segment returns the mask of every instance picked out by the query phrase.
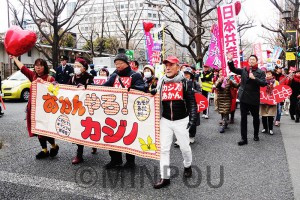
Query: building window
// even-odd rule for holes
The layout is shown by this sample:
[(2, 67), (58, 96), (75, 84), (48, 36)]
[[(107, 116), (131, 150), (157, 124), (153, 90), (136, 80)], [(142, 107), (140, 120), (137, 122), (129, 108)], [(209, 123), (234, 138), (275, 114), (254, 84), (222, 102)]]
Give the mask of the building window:
[(153, 18), (156, 18), (156, 14), (153, 14)]
[(124, 5), (122, 3), (120, 6), (121, 9), (124, 9)]
[(28, 52), (28, 57), (32, 57), (31, 56), (32, 53), (30, 49)]
[(140, 3), (140, 7), (143, 7), (143, 3)]
[(152, 16), (152, 14), (150, 13), (148, 13), (148, 17), (151, 18)]

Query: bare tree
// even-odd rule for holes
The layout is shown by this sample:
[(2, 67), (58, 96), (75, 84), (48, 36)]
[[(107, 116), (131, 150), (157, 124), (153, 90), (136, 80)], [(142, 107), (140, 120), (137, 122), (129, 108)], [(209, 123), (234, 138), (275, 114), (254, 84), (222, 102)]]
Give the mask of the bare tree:
[[(167, 22), (180, 25), (189, 37), (189, 41), (185, 43), (181, 42), (181, 39), (177, 38), (172, 30), (170, 25), (166, 27), (166, 33), (172, 38), (175, 43), (181, 47), (186, 48), (189, 53), (197, 64), (199, 61), (201, 66), (203, 58), (208, 49), (211, 35), (210, 33), (211, 25), (217, 21), (217, 15), (215, 11), (218, 5), (224, 1), (218, 0), (213, 1), (213, 4), (208, 4), (206, 0), (182, 0), (182, 2), (189, 12), (188, 13), (174, 1), (168, 0), (164, 0), (163, 3), (157, 4), (150, 0), (146, 0), (148, 4), (159, 6), (164, 8), (160, 10), (160, 14), (164, 17)], [(246, 30), (254, 26), (253, 24), (253, 20), (248, 20), (238, 25), (238, 31), (242, 33)], [(189, 21), (185, 20), (183, 16), (188, 17)], [(231, 0), (226, 3), (233, 3)]]
[[(270, 44), (276, 44), (282, 46), (285, 51), (288, 51), (289, 48), (287, 39), (286, 30), (290, 30), (288, 29), (300, 31), (299, 26), (299, 13), (300, 1), (298, 0), (286, 0), (285, 3), (285, 11), (283, 8), (280, 4), (278, 0), (270, 0), (270, 1), (278, 11), (280, 13), (283, 15), (286, 12), (290, 12), (291, 14), (290, 18), (285, 18), (286, 21), (282, 20), (279, 20), (278, 23), (266, 24), (262, 24), (261, 26), (265, 29), (276, 34), (269, 34), (269, 36), (264, 35), (260, 37), (264, 38), (269, 41), (273, 43)], [(285, 56), (284, 59), (284, 64), (285, 62)]]
[[(188, 7), (189, 13), (188, 13), (174, 1), (168, 0), (164, 0), (163, 3), (155, 4), (164, 8), (160, 10), (160, 14), (164, 17), (164, 19), (168, 22), (182, 26), (190, 38), (188, 43), (184, 43), (179, 39), (175, 36), (174, 31), (168, 25), (165, 30), (167, 34), (171, 37), (176, 44), (187, 49), (189, 53), (195, 61), (202, 63), (203, 58), (206, 51), (208, 50), (210, 34), (208, 34), (212, 23), (212, 20), (216, 20), (216, 16), (214, 17), (210, 16), (211, 12), (216, 9), (217, 5), (219, 5), (223, 0), (217, 0), (215, 4), (211, 6), (207, 4), (205, 0), (182, 0), (184, 7)], [(189, 23), (184, 19), (184, 15), (189, 18)], [(148, 0), (147, 3), (155, 5), (152, 1)], [(194, 51), (194, 47), (196, 47), (196, 52)]]
[[(291, 18), (286, 18), (286, 21), (282, 20), (279, 20), (279, 22), (274, 24), (275, 25), (267, 24), (262, 24), (262, 27), (269, 31), (276, 33), (278, 33), (278, 37), (283, 43), (281, 44), (285, 44), (284, 47), (287, 47), (287, 42), (286, 44), (287, 39), (286, 37), (285, 30), (291, 29), (294, 30), (300, 31), (299, 26), (299, 13), (300, 1), (298, 0), (287, 0), (286, 3), (285, 8), (286, 6), (286, 10), (284, 10), (282, 6), (279, 4), (278, 0), (270, 0), (270, 1), (278, 11), (282, 14), (287, 11), (290, 11), (292, 14)], [(284, 23), (285, 23), (285, 27), (284, 24)]]
[(48, 60), (52, 63), (54, 68), (58, 67), (59, 59), (59, 52), (60, 47), (59, 43), (63, 36), (73, 28), (78, 25), (84, 16), (82, 18), (78, 18), (76, 14), (80, 8), (86, 4), (89, 0), (77, 0), (75, 3), (74, 8), (69, 17), (62, 19), (61, 15), (69, 2), (69, 0), (58, 0), (54, 1), (40, 0), (18, 0), (22, 5), (33, 21), (37, 27), (42, 38), (46, 40), (52, 47), (52, 50), (50, 56), (38, 43), (36, 46), (39, 51), (43, 53)]
[(118, 20), (116, 23), (117, 28), (123, 38), (121, 39), (125, 40), (125, 49), (129, 49), (131, 39), (136, 38), (136, 37), (139, 33), (137, 26), (141, 23), (140, 21), (144, 8), (143, 6), (140, 10), (138, 9), (134, 10), (130, 10), (130, 0), (127, 0), (127, 4), (125, 4), (125, 9), (124, 11), (121, 9), (119, 4), (115, 3), (115, 7)]

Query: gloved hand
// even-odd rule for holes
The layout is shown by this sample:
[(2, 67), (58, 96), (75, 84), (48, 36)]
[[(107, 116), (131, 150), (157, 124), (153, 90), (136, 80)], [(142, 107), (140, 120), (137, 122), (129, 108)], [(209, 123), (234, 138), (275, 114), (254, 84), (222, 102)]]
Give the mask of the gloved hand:
[(194, 126), (194, 123), (190, 121), (187, 125), (187, 128), (185, 129), (188, 129), (193, 126)]
[(155, 88), (156, 89), (153, 89), (149, 92), (153, 95), (155, 95), (157, 93), (157, 89)]

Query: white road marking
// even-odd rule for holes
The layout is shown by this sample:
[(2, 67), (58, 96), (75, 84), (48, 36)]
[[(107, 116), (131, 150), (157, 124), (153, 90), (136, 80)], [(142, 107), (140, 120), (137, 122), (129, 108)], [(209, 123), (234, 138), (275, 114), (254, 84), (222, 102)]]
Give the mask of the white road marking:
[(77, 183), (73, 182), (65, 181), (54, 179), (36, 176), (27, 175), (15, 173), (13, 173), (5, 171), (0, 171), (0, 181), (3, 182), (13, 183), (13, 184), (29, 186), (34, 187), (51, 190), (53, 191), (57, 191), (70, 194), (79, 195), (92, 198), (103, 199), (108, 199), (112, 196), (110, 191), (105, 190), (107, 191), (100, 191), (101, 189), (93, 187), (86, 188), (80, 187)]

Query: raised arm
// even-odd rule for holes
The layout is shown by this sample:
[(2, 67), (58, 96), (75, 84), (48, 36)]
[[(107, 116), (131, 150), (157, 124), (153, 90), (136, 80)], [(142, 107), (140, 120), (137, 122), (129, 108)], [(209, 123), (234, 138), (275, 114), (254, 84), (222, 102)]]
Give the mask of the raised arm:
[(228, 53), (227, 56), (228, 62), (228, 66), (231, 72), (236, 73), (234, 74), (242, 75), (242, 69), (237, 68), (234, 66), (233, 59), (233, 55), (230, 53)]
[(20, 70), (21, 70), (23, 66), (24, 66), (22, 62), (19, 61), (17, 57), (13, 56), (10, 55), (10, 58), (13, 59), (16, 64)]

